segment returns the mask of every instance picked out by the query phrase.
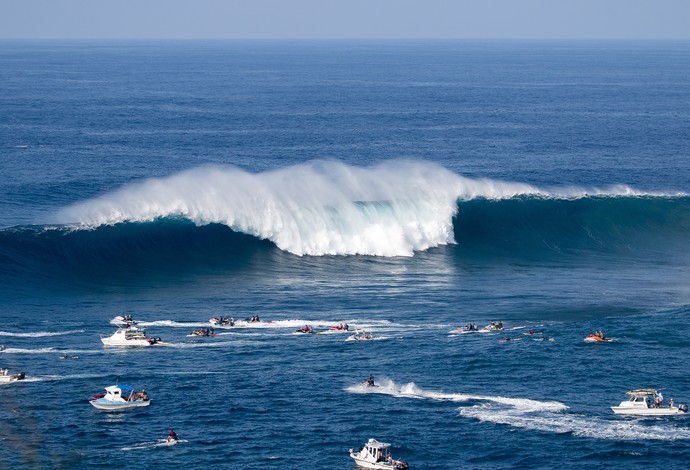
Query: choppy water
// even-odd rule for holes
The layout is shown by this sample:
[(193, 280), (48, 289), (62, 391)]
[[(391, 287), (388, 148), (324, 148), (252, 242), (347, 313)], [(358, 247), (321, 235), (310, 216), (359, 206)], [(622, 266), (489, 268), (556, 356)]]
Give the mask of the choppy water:
[[(218, 468), (355, 468), (346, 452), (373, 437), (393, 444), (393, 454), (416, 468), (578, 468), (585, 465), (685, 468), (690, 452), (688, 417), (643, 420), (617, 417), (610, 411), (632, 387), (657, 387), (677, 403), (690, 402), (686, 358), (688, 353), (690, 188), (688, 168), (690, 111), (689, 43), (399, 43), (54, 43), (2, 42), (0, 50), (0, 304), (0, 366), (27, 372), (27, 381), (0, 386), (0, 447), (4, 464), (32, 468), (167, 467), (179, 463)], [(127, 311), (168, 345), (137, 350), (104, 349), (99, 338), (116, 330), (110, 320)], [(121, 413), (100, 412), (87, 399), (118, 380), (150, 392), (152, 406)], [(220, 313), (240, 319), (259, 314), (263, 321), (216, 329), (217, 337), (195, 338), (188, 335)], [(509, 330), (495, 334), (457, 334), (458, 325), (503, 320)], [(328, 328), (343, 321), (372, 333), (376, 341), (358, 342)], [(600, 329), (617, 340), (607, 344), (584, 344), (584, 336)], [(161, 445), (171, 427), (183, 438), (178, 446)], [(294, 331), (307, 323), (323, 334), (301, 335)], [(372, 372), (380, 386), (372, 389), (359, 385)]]

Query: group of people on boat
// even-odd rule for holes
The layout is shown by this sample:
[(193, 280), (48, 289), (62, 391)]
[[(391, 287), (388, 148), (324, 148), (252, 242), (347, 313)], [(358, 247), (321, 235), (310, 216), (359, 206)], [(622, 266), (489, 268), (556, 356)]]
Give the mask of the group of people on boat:
[[(652, 403), (652, 398), (647, 398), (647, 404), (648, 408), (662, 408), (663, 406), (663, 401), (664, 399), (662, 394), (659, 390), (653, 396), (653, 401)], [(673, 406), (673, 399), (669, 399), (669, 406)]]
[(464, 327), (464, 331), (478, 331), (479, 329), (476, 323), (469, 323)]
[(601, 339), (601, 340), (605, 340), (606, 338), (606, 337), (603, 331), (595, 331), (594, 334), (594, 336)]
[(341, 323), (338, 325), (332, 326), (329, 328), (333, 330), (344, 331), (349, 331), (349, 325), (346, 323)]
[(210, 321), (212, 324), (226, 326), (234, 326), (235, 322), (234, 318), (225, 316), (220, 316), (218, 317), (213, 317)]
[(145, 389), (142, 389), (141, 391), (131, 395), (128, 399), (128, 401), (134, 401), (138, 400), (147, 401), (149, 400), (149, 397)]
[(375, 383), (373, 374), (370, 374), (369, 378), (363, 381), (362, 384), (366, 385), (368, 387), (375, 387), (377, 386)]
[(258, 314), (245, 319), (245, 322), (250, 323), (260, 322), (261, 321)]

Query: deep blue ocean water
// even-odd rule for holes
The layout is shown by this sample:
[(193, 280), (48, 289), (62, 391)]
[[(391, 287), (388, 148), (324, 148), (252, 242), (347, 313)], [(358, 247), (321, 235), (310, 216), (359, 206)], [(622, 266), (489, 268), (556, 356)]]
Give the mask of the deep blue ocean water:
[[(393, 444), (392, 453), (415, 469), (580, 468), (591, 465), (613, 468), (687, 468), (690, 457), (690, 417), (642, 419), (616, 417), (611, 410), (631, 388), (654, 387), (679, 403), (690, 403), (688, 315), (690, 298), (690, 42), (16, 42), (0, 42), (0, 320), (0, 367), (27, 372), (27, 381), (0, 386), (0, 468), (168, 468), (173, 465), (212, 468), (355, 469), (347, 451), (373, 437)], [(127, 312), (168, 345), (130, 350), (104, 348), (99, 338), (114, 333), (112, 318)], [(120, 413), (99, 412), (87, 399), (117, 381), (148, 390), (152, 406)], [(263, 322), (216, 330), (216, 337), (194, 338), (187, 335), (219, 314), (241, 319), (259, 314)], [(347, 341), (347, 333), (299, 335), (294, 330), (308, 323), (321, 333), (343, 321), (374, 334), (374, 342)], [(495, 334), (456, 334), (459, 325), (503, 320), (508, 331)], [(616, 342), (586, 345), (584, 336), (602, 329)], [(175, 447), (159, 445), (172, 427), (183, 441)], [(368, 390), (359, 383), (373, 373), (380, 387)]]

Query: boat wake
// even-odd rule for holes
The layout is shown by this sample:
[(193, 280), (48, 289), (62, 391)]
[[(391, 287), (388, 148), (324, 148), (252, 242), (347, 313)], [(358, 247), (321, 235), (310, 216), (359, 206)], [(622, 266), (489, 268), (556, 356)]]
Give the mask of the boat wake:
[(536, 431), (563, 434), (567, 433), (575, 436), (587, 438), (615, 440), (660, 440), (667, 441), (690, 440), (690, 429), (673, 425), (647, 425), (641, 421), (622, 420), (618, 418), (606, 419), (574, 413), (556, 413), (548, 411), (539, 413), (526, 412), (519, 409), (502, 408), (487, 403), (464, 408), (459, 408), (459, 414), (464, 417), (476, 419), (480, 421)]
[(16, 348), (8, 347), (3, 350), (0, 353), (11, 354), (34, 354), (57, 353), (61, 353), (62, 351), (51, 347), (43, 348), (30, 349), (24, 348)]
[(21, 337), (27, 337), (31, 338), (36, 337), (47, 337), (73, 334), (84, 333), (85, 330), (70, 330), (72, 331), (54, 332), (29, 332), (25, 333), (13, 332), (0, 331), (0, 336)]
[[(166, 439), (157, 439), (159, 440), (139, 443), (131, 446), (123, 447), (119, 450), (126, 451), (147, 450), (162, 447), (174, 447), (169, 444)], [(176, 445), (179, 444), (188, 442), (188, 440), (178, 439)]]
[(354, 337), (350, 336), (344, 341), (351, 342), (371, 341), (386, 340), (391, 338), (391, 336), (376, 336), (369, 339), (361, 340), (363, 339), (358, 339)]
[[(389, 330), (393, 331), (400, 330), (409, 330), (428, 329), (439, 325), (410, 325), (396, 324), (386, 320), (364, 319), (311, 320), (303, 319), (294, 319), (252, 322), (241, 319), (235, 319), (234, 326), (226, 325), (212, 325), (207, 321), (183, 322), (165, 319), (167, 320), (137, 321), (136, 326), (144, 328), (153, 327), (183, 328), (187, 329), (206, 328), (212, 327), (216, 330), (251, 329), (293, 329), (302, 327), (307, 324), (315, 328), (322, 328), (329, 331), (331, 326), (337, 325), (343, 323), (347, 323), (353, 332), (355, 328), (379, 331)], [(447, 327), (447, 325), (442, 325), (442, 327)]]
[(537, 411), (550, 411), (555, 413), (567, 410), (568, 408), (565, 404), (555, 401), (542, 401), (520, 398), (513, 398), (497, 396), (474, 395), (458, 393), (448, 393), (429, 391), (421, 389), (413, 382), (401, 385), (397, 384), (391, 380), (387, 379), (383, 379), (377, 382), (378, 387), (370, 387), (365, 384), (357, 384), (349, 387), (345, 390), (352, 393), (368, 393), (383, 394), (403, 398), (426, 399), (442, 401), (462, 402), (475, 401), (491, 402), (503, 405), (526, 412)]
[(248, 340), (238, 340), (234, 341), (209, 341), (197, 342), (199, 341), (180, 343), (164, 343), (162, 346), (179, 349), (208, 348), (213, 348), (233, 346), (233, 347), (252, 346), (261, 345), (261, 342)]
[(480, 402), (472, 405), (458, 408), (459, 416), (485, 422), (550, 433), (567, 433), (580, 437), (587, 438), (617, 440), (658, 440), (673, 441), (690, 439), (690, 428), (673, 425), (649, 425), (639, 421), (623, 420), (614, 417), (607, 419), (569, 412), (569, 406), (556, 401), (544, 401), (522, 398), (437, 392), (421, 389), (413, 383), (399, 385), (389, 379), (381, 379), (376, 387), (370, 387), (365, 384), (358, 384), (345, 388), (350, 393), (382, 394), (402, 398), (424, 399), (465, 403)]

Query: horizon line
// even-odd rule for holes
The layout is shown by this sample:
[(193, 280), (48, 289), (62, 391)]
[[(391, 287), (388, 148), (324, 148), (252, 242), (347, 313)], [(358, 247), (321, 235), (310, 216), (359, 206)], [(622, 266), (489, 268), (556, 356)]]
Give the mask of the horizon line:
[(28, 37), (0, 37), (0, 41), (120, 41), (215, 41), (346, 41), (642, 41), (690, 41), (690, 36), (686, 37), (160, 37), (156, 36), (146, 37)]

